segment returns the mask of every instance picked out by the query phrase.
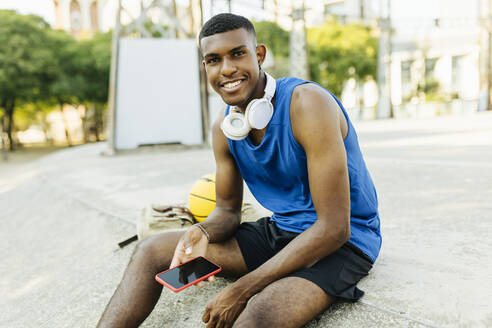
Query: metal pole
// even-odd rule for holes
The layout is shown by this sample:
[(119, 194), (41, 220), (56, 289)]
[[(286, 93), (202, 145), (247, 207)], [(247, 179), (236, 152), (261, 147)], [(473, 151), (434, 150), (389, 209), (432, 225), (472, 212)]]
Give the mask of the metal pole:
[(112, 41), (112, 53), (110, 73), (109, 98), (108, 101), (108, 113), (107, 136), (107, 141), (108, 149), (102, 154), (110, 156), (114, 155), (116, 150), (115, 144), (116, 130), (115, 126), (116, 114), (116, 90), (117, 86), (118, 64), (119, 46), (119, 42), (121, 27), (120, 17), (121, 15), (121, 0), (118, 0), (118, 6), (115, 25), (113, 32)]
[[(378, 47), (378, 74), (377, 78), (378, 86), (378, 103), (376, 116), (379, 118), (392, 118), (391, 93), (390, 85), (391, 81), (391, 41), (390, 0), (382, 0), (381, 2), (379, 24), (380, 33)], [(386, 4), (387, 13), (383, 13), (383, 3)]]
[(7, 152), (4, 133), (5, 129), (5, 115), (2, 115), (1, 120), (1, 126), (0, 137), (2, 145), (2, 157), (4, 161), (8, 161)]
[(193, 11), (193, 1), (189, 1), (188, 11), (190, 19), (190, 31), (189, 35), (195, 35), (195, 25)]
[(487, 103), (486, 110), (492, 110), (491, 103), (491, 98), (492, 76), (492, 66), (491, 68), (492, 60), (491, 56), (492, 46), (492, 1), (489, 0), (488, 6), (487, 29), (488, 36), (487, 41), (487, 58), (486, 62), (487, 82), (486, 88), (487, 92)]
[(387, 74), (387, 86), (389, 109), (389, 117), (391, 118), (395, 117), (394, 116), (392, 101), (392, 81), (391, 77), (392, 71), (392, 33), (391, 10), (391, 0), (388, 0), (387, 6), (388, 14), (388, 49)]
[(480, 0), (480, 36), (479, 45), (480, 49), (479, 60), (479, 70), (480, 80), (478, 108), (478, 111), (484, 111), (488, 109), (490, 105), (490, 56), (490, 18), (489, 20), (490, 12), (490, 0)]
[(200, 30), (203, 25), (204, 21), (203, 5), (202, 0), (199, 0), (199, 10), (200, 14), (199, 17), (200, 21), (199, 22), (199, 26), (198, 31)]
[(360, 4), (359, 2), (360, 12), (360, 21), (364, 21), (365, 12), (364, 9), (364, 0), (359, 0)]
[(274, 20), (277, 25), (278, 23), (278, 0), (274, 0)]
[(292, 18), (292, 29), (290, 35), (290, 75), (303, 79), (309, 79), (308, 66), (306, 34), (305, 17), (305, 8), (303, 0), (293, 0), (291, 16)]
[(485, 71), (487, 75), (487, 82), (485, 87), (487, 91), (486, 90), (487, 100), (485, 110), (492, 110), (492, 108), (490, 105), (490, 98), (492, 95), (490, 89), (492, 86), (492, 69), (491, 67), (492, 61), (490, 53), (492, 50), (492, 1), (488, 0), (486, 6), (487, 4), (487, 10), (485, 11), (487, 14), (486, 20), (485, 22), (487, 30), (487, 39), (486, 54), (485, 59), (486, 57), (485, 64), (486, 66)]
[[(174, 16), (177, 17), (177, 11), (176, 0), (173, 0), (172, 4), (173, 12)], [(174, 32), (175, 38), (178, 38), (178, 29), (176, 28), (174, 28)]]
[[(202, 131), (203, 143), (206, 145), (210, 145), (209, 136), (210, 127), (209, 118), (209, 105), (208, 101), (209, 99), (208, 86), (206, 74), (204, 67), (203, 67), (200, 50), (198, 48), (198, 53), (200, 85), (201, 108), (202, 120)], [(203, 13), (202, 0), (199, 0), (199, 9), (200, 13), (199, 17), (200, 21), (199, 23), (200, 29), (203, 24)]]

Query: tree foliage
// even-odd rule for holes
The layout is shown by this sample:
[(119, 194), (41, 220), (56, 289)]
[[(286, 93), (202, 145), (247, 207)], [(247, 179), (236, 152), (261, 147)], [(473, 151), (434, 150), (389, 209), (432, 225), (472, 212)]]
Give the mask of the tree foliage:
[[(377, 39), (372, 36), (369, 28), (362, 25), (345, 25), (339, 24), (335, 21), (329, 21), (318, 27), (310, 28), (307, 32), (309, 67), (311, 79), (317, 82), (337, 95), (341, 94), (344, 84), (349, 78), (354, 78), (358, 81), (362, 81), (368, 78), (376, 76), (377, 60)], [(270, 71), (277, 77), (289, 75), (289, 33), (274, 22), (266, 21), (254, 22), (258, 43), (264, 43), (274, 55), (275, 65)]]
[(46, 98), (51, 98), (52, 103), (56, 105), (72, 104), (76, 104), (82, 95), (81, 91), (84, 85), (84, 81), (81, 75), (80, 61), (82, 60), (77, 41), (63, 31), (55, 30), (49, 31), (50, 39), (50, 47), (53, 51), (49, 69), (49, 82), (46, 87)]
[(50, 62), (52, 51), (46, 47), (48, 37), (46, 33), (50, 26), (39, 17), (34, 15), (18, 15), (14, 11), (6, 10), (0, 10), (0, 61), (1, 65), (0, 76), (0, 95), (1, 99), (13, 98), (34, 99), (40, 92), (39, 85), (45, 74), (45, 67)]
[(377, 64), (377, 39), (372, 36), (369, 28), (361, 25), (343, 25), (339, 24), (335, 21), (328, 21), (324, 25), (309, 29), (307, 34), (309, 54), (309, 66), (312, 79), (331, 91), (339, 97), (343, 88), (344, 82), (351, 78), (361, 81), (367, 78), (376, 76)]
[(97, 33), (90, 39), (84, 40), (80, 42), (79, 49), (80, 64), (79, 66), (84, 82), (80, 97), (80, 102), (84, 103), (88, 102), (102, 105), (106, 103), (108, 98), (108, 94), (111, 54), (111, 40), (112, 34), (109, 32), (105, 33)]
[[(17, 116), (25, 123), (35, 122), (46, 118), (47, 111), (56, 107), (62, 109), (65, 104), (90, 106), (97, 113), (93, 115), (95, 120), (102, 120), (102, 112), (107, 101), (109, 72), (111, 58), (111, 33), (97, 34), (90, 39), (78, 41), (64, 31), (54, 30), (40, 17), (33, 15), (20, 15), (10, 10), (0, 10), (0, 118), (6, 122), (7, 132), (11, 147), (13, 146), (12, 133), (14, 129), (14, 112), (16, 108), (22, 108)], [(102, 129), (102, 122), (96, 122), (96, 136)]]
[(100, 140), (100, 137), (103, 131), (103, 114), (108, 97), (111, 54), (111, 43), (112, 33), (97, 33), (90, 39), (81, 41), (79, 49), (80, 53), (79, 56), (81, 60), (79, 67), (84, 82), (80, 92), (79, 101), (88, 109), (85, 119), (90, 115), (93, 122), (91, 129), (95, 134), (96, 140)]
[(253, 22), (257, 36), (257, 42), (265, 45), (273, 56), (274, 60), (274, 67), (269, 68), (269, 72), (276, 78), (289, 75), (289, 33), (274, 22), (266, 21), (261, 21), (259, 22)]
[(45, 46), (48, 42), (47, 30), (51, 28), (41, 17), (33, 15), (19, 15), (10, 10), (0, 10), (0, 106), (3, 110), (2, 119), (6, 126), (10, 146), (12, 149), (13, 143), (12, 133), (14, 128), (13, 118), (16, 104), (27, 101), (35, 101), (42, 96), (42, 87), (46, 74), (46, 68), (50, 63), (52, 51)]
[(259, 22), (254, 22), (257, 38), (258, 43), (262, 43), (266, 45), (273, 53), (275, 57), (289, 57), (289, 33), (283, 29), (277, 24), (273, 22), (269, 21), (261, 21)]

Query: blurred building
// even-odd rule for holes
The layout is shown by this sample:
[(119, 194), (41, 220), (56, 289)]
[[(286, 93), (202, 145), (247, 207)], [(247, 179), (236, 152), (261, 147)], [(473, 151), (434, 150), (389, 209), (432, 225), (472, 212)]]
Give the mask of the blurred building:
[[(403, 0), (389, 0), (390, 4), (381, 0), (322, 0), (323, 10), (318, 11), (318, 20), (325, 19), (330, 16), (334, 16), (342, 23), (361, 23), (375, 27), (381, 26), (380, 19), (387, 16), (391, 25), (390, 54), (390, 92), (394, 116), (424, 116), (444, 112), (465, 112), (477, 110), (480, 94), (480, 62), (483, 58), (483, 48), (487, 46), (480, 37), (483, 22), (480, 18), (480, 1), (420, 0), (409, 1)], [(375, 116), (374, 91), (374, 85), (362, 86), (365, 108), (354, 108), (358, 114), (368, 117)], [(350, 80), (344, 91), (345, 104), (357, 107), (360, 102), (353, 99), (361, 96), (360, 87)]]
[(102, 12), (105, 5), (108, 0), (53, 0), (55, 11), (55, 28), (65, 30), (77, 38), (88, 36), (97, 31), (101, 31), (102, 23)]
[[(205, 21), (214, 14), (228, 10), (258, 20), (264, 19), (276, 22), (290, 32), (293, 27), (293, 3), (304, 2), (304, 23), (307, 28), (321, 24), (332, 17), (345, 24), (362, 23), (382, 32), (381, 17), (388, 17), (391, 29), (390, 40), (386, 47), (388, 54), (386, 74), (389, 82), (389, 91), (382, 96), (376, 81), (369, 81), (359, 86), (354, 79), (347, 81), (341, 99), (354, 118), (376, 118), (379, 99), (390, 98), (393, 117), (421, 117), (440, 113), (476, 111), (479, 106), (486, 109), (489, 84), (487, 76), (492, 74), (483, 71), (490, 59), (490, 49), (486, 43), (491, 41), (484, 37), (484, 17), (488, 17), (489, 7), (485, 11), (482, 4), (490, 0), (472, 0), (468, 1), (450, 0), (298, 0), (201, 0)], [(117, 0), (53, 0), (56, 12), (56, 27), (65, 29), (77, 37), (88, 35), (98, 30), (106, 30), (113, 25)], [(179, 1), (175, 0), (160, 0), (164, 4), (173, 4), (175, 16), (184, 28), (194, 31), (198, 29), (198, 13), (186, 15), (198, 0)], [(127, 15), (137, 17), (142, 9), (140, 1), (124, 1)]]
[[(55, 15), (55, 23), (54, 28), (59, 29), (63, 29), (77, 39), (88, 38), (96, 32), (102, 31), (102, 23), (103, 9), (109, 0), (53, 0)], [(50, 124), (49, 132), (50, 140), (56, 143), (80, 143), (84, 141), (84, 127), (82, 123), (84, 119), (89, 115), (93, 115), (94, 110), (88, 110), (82, 106), (75, 107), (70, 105), (65, 105), (62, 112), (54, 112), (49, 115), (48, 120)], [(21, 136), (30, 140), (30, 135), (36, 135), (31, 133)]]

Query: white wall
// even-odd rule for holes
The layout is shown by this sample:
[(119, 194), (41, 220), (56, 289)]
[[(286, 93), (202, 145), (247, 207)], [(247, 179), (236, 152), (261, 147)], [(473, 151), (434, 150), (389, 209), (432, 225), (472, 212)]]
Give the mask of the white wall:
[(126, 149), (135, 148), (143, 144), (153, 144), (179, 142), (185, 144), (202, 144), (202, 127), (199, 82), (198, 57), (195, 40), (171, 39), (121, 39), (120, 44), (117, 87), (115, 129), (115, 149)]

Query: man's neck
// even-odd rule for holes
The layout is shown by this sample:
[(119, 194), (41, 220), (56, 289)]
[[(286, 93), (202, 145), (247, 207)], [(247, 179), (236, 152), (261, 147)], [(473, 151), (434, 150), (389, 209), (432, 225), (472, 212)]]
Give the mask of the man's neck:
[(264, 71), (260, 70), (260, 74), (259, 79), (254, 91), (253, 91), (252, 95), (247, 102), (243, 106), (242, 104), (237, 106), (236, 107), (244, 114), (246, 109), (248, 105), (252, 100), (262, 98), (264, 95), (267, 81), (266, 80), (266, 76)]

